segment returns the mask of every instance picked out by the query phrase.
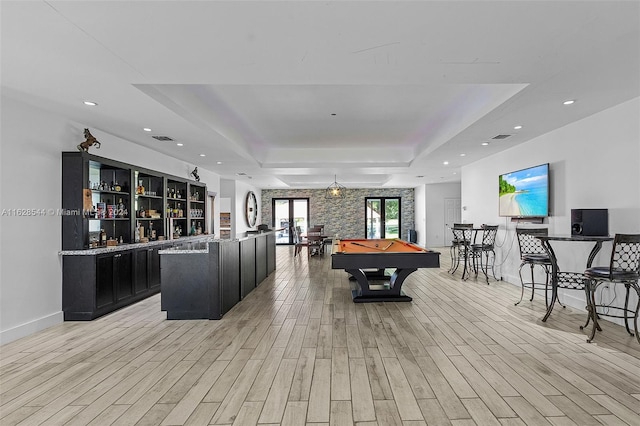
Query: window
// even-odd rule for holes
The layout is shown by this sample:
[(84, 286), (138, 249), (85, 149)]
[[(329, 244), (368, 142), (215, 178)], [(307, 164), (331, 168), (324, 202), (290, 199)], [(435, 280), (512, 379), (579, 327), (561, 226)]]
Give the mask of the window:
[(368, 239), (385, 238), (400, 238), (401, 226), (401, 198), (397, 197), (365, 197), (365, 236)]
[(308, 198), (301, 199), (293, 198), (274, 198), (272, 201), (272, 226), (276, 231), (276, 244), (293, 244), (293, 234), (290, 227), (299, 226), (302, 232), (305, 233), (308, 227), (308, 206), (309, 202)]

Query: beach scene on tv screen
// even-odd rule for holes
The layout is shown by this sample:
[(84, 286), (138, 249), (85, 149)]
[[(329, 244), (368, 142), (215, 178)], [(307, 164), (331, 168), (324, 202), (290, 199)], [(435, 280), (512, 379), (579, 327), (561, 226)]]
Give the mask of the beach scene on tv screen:
[(499, 178), (499, 206), (500, 216), (547, 216), (548, 212), (548, 165), (539, 166), (502, 175)]

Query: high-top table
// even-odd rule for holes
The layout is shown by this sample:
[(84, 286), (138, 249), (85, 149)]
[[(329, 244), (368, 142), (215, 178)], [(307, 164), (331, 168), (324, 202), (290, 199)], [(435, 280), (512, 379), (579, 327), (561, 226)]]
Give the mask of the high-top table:
[[(587, 259), (586, 265), (585, 269), (592, 267), (592, 263), (602, 246), (603, 242), (612, 241), (614, 237), (606, 236), (577, 236), (579, 235), (563, 236), (548, 235), (535, 237), (541, 240), (543, 246), (549, 255), (552, 266), (552, 273), (551, 277), (552, 289), (552, 297), (542, 321), (546, 322), (550, 315), (558, 298), (558, 289), (561, 288), (565, 289), (586, 291), (585, 281), (586, 279), (582, 272), (568, 272), (559, 270), (557, 258), (555, 253), (551, 244), (552, 241), (577, 243), (575, 242), (581, 242), (594, 243), (593, 247)], [(587, 300), (589, 304), (589, 295), (585, 293)], [(586, 323), (582, 328), (588, 324), (589, 318)]]

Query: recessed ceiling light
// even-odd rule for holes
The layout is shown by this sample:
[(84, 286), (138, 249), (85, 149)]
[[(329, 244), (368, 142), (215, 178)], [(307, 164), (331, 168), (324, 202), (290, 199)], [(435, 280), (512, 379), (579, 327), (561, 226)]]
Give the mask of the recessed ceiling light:
[(178, 143), (175, 145), (179, 146), (183, 146), (185, 144), (181, 143)]
[(145, 128), (147, 127), (143, 128), (143, 131), (147, 132), (151, 132), (152, 130), (149, 128)]
[(567, 100), (562, 103), (565, 105), (570, 105), (574, 103), (576, 101), (574, 100)]
[(483, 146), (487, 146), (490, 144), (488, 142), (484, 142), (480, 144)]
[(84, 104), (88, 106), (97, 106), (98, 104), (96, 102), (90, 101), (84, 101)]
[(457, 173), (458, 172), (453, 172), (453, 175), (456, 175)]
[(450, 163), (448, 161), (444, 161), (443, 163), (444, 165), (448, 165)]
[(200, 157), (204, 157), (207, 155), (203, 154), (200, 154)]
[(465, 153), (461, 153), (460, 156), (463, 157), (467, 155)]
[(424, 176), (422, 175), (420, 175), (415, 177), (419, 178), (424, 178)]
[(513, 129), (518, 130), (522, 128), (522, 126), (520, 125), (518, 125), (513, 127), (515, 128)]
[(221, 161), (217, 161), (216, 164), (220, 165), (223, 164)]

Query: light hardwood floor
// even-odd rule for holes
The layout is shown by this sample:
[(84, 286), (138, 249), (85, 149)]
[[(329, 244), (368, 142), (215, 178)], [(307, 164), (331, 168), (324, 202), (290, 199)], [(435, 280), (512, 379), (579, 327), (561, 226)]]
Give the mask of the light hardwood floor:
[(293, 247), (277, 247), (277, 270), (220, 321), (166, 321), (158, 294), (138, 304), (90, 322), (68, 322), (0, 347), (0, 425), (204, 425), (209, 424), (354, 425), (640, 425), (640, 345), (620, 327), (605, 321), (594, 343), (586, 343), (585, 333), (578, 329), (586, 314), (580, 310), (556, 308), (547, 324), (540, 322), (544, 309), (543, 297), (514, 306), (521, 290), (505, 282), (460, 281), (460, 274), (448, 275), (448, 251), (442, 250), (442, 269), (423, 269), (411, 275), (405, 283), (406, 292), (414, 298), (412, 303), (353, 304), (346, 272), (330, 269), (330, 256), (293, 258)]

